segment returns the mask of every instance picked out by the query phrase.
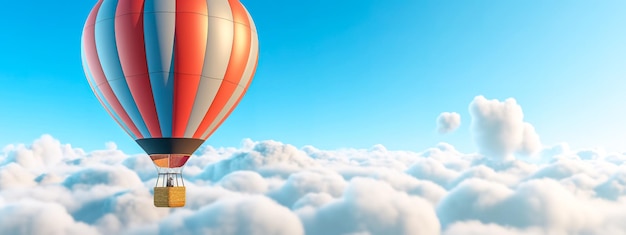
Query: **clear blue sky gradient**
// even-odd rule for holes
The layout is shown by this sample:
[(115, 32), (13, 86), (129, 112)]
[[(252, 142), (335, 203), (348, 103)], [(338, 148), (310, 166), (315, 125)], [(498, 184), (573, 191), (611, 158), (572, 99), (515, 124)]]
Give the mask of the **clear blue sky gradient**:
[[(476, 0), (472, 1), (408, 0), (326, 0), (304, 1), (283, 0), (263, 1), (243, 0), (254, 18), (259, 32), (261, 53), (257, 74), (247, 94), (232, 115), (206, 143), (215, 146), (238, 146), (243, 138), (258, 140), (272, 139), (300, 146), (311, 145), (326, 149), (350, 147), (365, 148), (381, 143), (391, 149), (422, 150), (442, 141), (449, 142), (464, 151), (474, 151), (470, 136), (468, 106), (474, 96), (483, 95), (490, 99), (514, 97), (523, 107), (526, 120), (534, 125), (544, 144), (549, 145), (564, 141), (576, 148), (601, 146), (611, 150), (626, 151), (626, 16), (626, 0), (585, 1), (579, 0)], [(0, 141), (0, 146), (12, 143), (28, 143), (45, 133), (85, 150), (102, 149), (106, 141), (115, 141), (124, 152), (139, 153), (140, 149), (105, 112), (90, 90), (81, 66), (80, 39), (84, 22), (96, 0), (65, 2), (36, 0), (32, 1), (3, 1), (0, 5)], [(443, 136), (436, 133), (435, 118), (444, 111), (460, 112), (463, 124), (457, 132)]]

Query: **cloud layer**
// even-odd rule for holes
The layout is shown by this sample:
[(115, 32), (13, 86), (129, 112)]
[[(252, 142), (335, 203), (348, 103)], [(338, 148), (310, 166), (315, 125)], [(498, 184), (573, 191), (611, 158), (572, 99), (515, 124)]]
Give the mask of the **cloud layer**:
[[(151, 191), (155, 183), (156, 173), (147, 155), (127, 155), (110, 142), (104, 150), (86, 152), (46, 135), (27, 145), (11, 145), (4, 147), (0, 157), (0, 234), (283, 234), (287, 235), (392, 234), (558, 234), (626, 234), (626, 155), (595, 149), (572, 150), (565, 144), (543, 147), (531, 125), (524, 122), (521, 108), (514, 100), (500, 101), (477, 97), (470, 106), (473, 133), (479, 153), (461, 153), (450, 144), (442, 143), (420, 152), (387, 150), (382, 144), (366, 149), (321, 150), (311, 146), (297, 147), (279, 142), (245, 140), (240, 148), (207, 148), (193, 156), (185, 169), (187, 192), (187, 207), (174, 209), (154, 208)], [(514, 156), (535, 153), (536, 158), (530, 162)]]

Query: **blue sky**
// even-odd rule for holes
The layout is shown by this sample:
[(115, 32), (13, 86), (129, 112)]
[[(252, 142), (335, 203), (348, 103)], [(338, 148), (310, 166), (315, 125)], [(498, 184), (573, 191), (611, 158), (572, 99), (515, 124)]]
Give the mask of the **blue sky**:
[[(242, 1), (254, 18), (259, 32), (261, 54), (256, 77), (244, 99), (223, 125), (206, 143), (215, 146), (238, 146), (243, 138), (258, 140), (273, 139), (298, 146), (309, 145), (327, 149), (348, 147), (365, 148), (381, 143), (390, 149), (422, 150), (444, 140), (465, 151), (475, 150), (470, 140), (468, 105), (477, 94), (492, 99), (515, 98), (523, 108), (526, 120), (534, 125), (545, 145), (567, 142), (574, 148), (601, 146), (611, 150), (626, 151), (626, 103), (626, 18), (624, 1), (588, 1), (566, 0), (544, 1), (429, 1), (390, 0), (384, 1), (295, 1), (278, 0), (274, 1)], [(91, 92), (82, 70), (80, 56), (80, 37), (84, 22), (95, 1), (77, 1), (70, 6), (53, 1), (9, 1), (2, 3), (4, 11), (0, 16), (0, 81), (0, 146), (12, 143), (28, 143), (45, 133), (87, 150), (102, 148), (105, 142), (114, 141), (126, 152), (142, 152), (107, 114)], [(444, 137), (436, 133), (435, 117), (446, 111), (460, 112), (462, 119), (461, 129)]]

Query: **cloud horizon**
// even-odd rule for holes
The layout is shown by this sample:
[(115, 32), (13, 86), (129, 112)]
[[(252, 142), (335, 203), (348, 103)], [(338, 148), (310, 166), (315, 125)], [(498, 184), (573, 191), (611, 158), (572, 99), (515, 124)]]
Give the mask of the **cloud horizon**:
[(462, 153), (446, 142), (418, 152), (391, 150), (380, 144), (367, 149), (347, 148), (327, 151), (310, 146), (300, 148), (273, 140), (258, 141), (244, 139), (240, 147), (206, 147), (192, 156), (184, 170), (187, 199), (187, 207), (172, 209), (153, 207), (151, 191), (156, 179), (156, 172), (148, 156), (144, 154), (129, 155), (118, 149), (114, 143), (107, 143), (103, 149), (89, 152), (61, 142), (50, 135), (43, 135), (29, 144), (16, 144), (5, 146), (0, 153), (0, 218), (0, 234), (166, 234), (283, 234), (287, 235), (358, 234), (590, 234), (626, 234), (626, 226), (622, 222), (626, 217), (626, 155), (595, 149), (571, 150), (565, 142), (550, 146), (542, 144), (532, 125), (524, 122), (521, 107), (512, 99), (504, 101), (490, 100), (478, 95), (470, 105), (471, 129), (478, 152)]

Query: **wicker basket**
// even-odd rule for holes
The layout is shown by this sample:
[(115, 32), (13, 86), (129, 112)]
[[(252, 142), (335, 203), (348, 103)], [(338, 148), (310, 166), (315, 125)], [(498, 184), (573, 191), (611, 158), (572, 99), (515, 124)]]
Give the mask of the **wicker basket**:
[(154, 187), (154, 205), (157, 207), (181, 207), (185, 206), (186, 198), (186, 192), (185, 187)]

